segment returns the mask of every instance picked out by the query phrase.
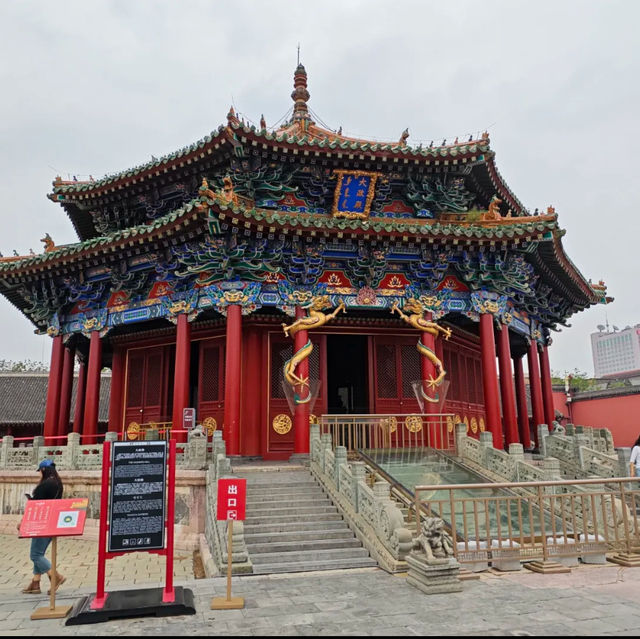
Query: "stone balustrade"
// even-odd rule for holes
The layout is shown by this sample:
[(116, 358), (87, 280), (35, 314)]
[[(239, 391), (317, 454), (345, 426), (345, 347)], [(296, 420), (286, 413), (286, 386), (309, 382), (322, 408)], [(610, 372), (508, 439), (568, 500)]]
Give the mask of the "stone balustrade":
[[(80, 435), (76, 433), (68, 433), (66, 445), (47, 445), (41, 436), (34, 437), (31, 446), (16, 446), (13, 436), (4, 436), (0, 443), (0, 470), (30, 470), (37, 467), (40, 461), (47, 459), (54, 461), (58, 470), (101, 470), (103, 444), (80, 444)], [(198, 426), (190, 431), (187, 443), (176, 443), (176, 465), (180, 468), (204, 471), (211, 460), (211, 446), (202, 428)], [(105, 441), (117, 441), (118, 433), (108, 431), (105, 435)], [(145, 439), (158, 439), (157, 432), (147, 431)]]
[(378, 480), (373, 487), (367, 486), (365, 466), (363, 462), (347, 462), (347, 448), (338, 445), (332, 450), (331, 434), (320, 434), (319, 426), (313, 423), (310, 427), (310, 470), (323, 486), (343, 515), (356, 535), (381, 567), (390, 572), (406, 571), (406, 558), (412, 547), (413, 541), (412, 534), (405, 526), (404, 515), (390, 496), (390, 486), (389, 482)]
[(586, 432), (584, 427), (567, 425), (565, 434), (555, 432), (549, 433), (547, 425), (539, 425), (538, 430), (541, 454), (546, 457), (553, 457), (558, 459), (562, 462), (564, 476), (577, 479), (581, 478), (600, 477), (607, 478), (628, 476), (630, 449), (626, 448), (613, 449), (611, 435), (609, 429), (588, 429)]
[(521, 482), (535, 482), (561, 479), (558, 461), (552, 458), (546, 458), (541, 466), (524, 460), (524, 449), (521, 444), (510, 444), (508, 452), (493, 447), (493, 436), (489, 431), (481, 432), (478, 440), (466, 435), (466, 424), (456, 424), (455, 429), (457, 450), (460, 461), (496, 481)]
[[(209, 549), (213, 556), (211, 565), (204, 564), (207, 576), (214, 576), (225, 571), (228, 560), (228, 521), (217, 521), (217, 479), (225, 477), (232, 477), (232, 470), (230, 462), (226, 455), (226, 445), (223, 439), (221, 431), (214, 431), (212, 445), (212, 460), (208, 466), (206, 479), (205, 536)], [(244, 538), (244, 525), (242, 521), (236, 521), (233, 528), (232, 543), (232, 574), (241, 574), (252, 573), (253, 569), (246, 546)]]

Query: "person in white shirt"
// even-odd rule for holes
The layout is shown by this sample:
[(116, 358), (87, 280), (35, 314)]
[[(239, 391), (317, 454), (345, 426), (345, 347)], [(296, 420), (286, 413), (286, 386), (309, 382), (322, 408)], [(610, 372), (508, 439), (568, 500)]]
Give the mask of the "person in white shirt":
[(630, 459), (630, 477), (640, 477), (640, 436), (639, 436), (632, 448)]

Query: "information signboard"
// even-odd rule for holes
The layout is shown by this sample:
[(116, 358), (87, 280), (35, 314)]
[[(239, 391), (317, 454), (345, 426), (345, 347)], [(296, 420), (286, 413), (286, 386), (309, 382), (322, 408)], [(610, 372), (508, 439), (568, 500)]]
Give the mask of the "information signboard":
[(19, 537), (23, 538), (69, 536), (75, 536), (83, 534), (86, 517), (86, 510), (88, 503), (88, 499), (84, 498), (71, 499), (31, 500), (27, 501), (23, 518), (20, 526)]
[(244, 520), (246, 509), (246, 479), (238, 478), (232, 479), (218, 479), (217, 509), (217, 520)]
[(167, 441), (143, 441), (141, 442), (112, 442), (112, 457), (108, 547), (110, 552), (164, 549)]
[(185, 407), (183, 410), (183, 429), (188, 430), (192, 429), (195, 425), (195, 408), (191, 408)]

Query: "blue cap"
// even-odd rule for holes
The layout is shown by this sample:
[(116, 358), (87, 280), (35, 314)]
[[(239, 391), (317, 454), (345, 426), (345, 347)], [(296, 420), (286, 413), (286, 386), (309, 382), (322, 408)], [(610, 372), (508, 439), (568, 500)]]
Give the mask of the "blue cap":
[(44, 468), (54, 466), (54, 462), (50, 459), (44, 459), (39, 463), (38, 467), (38, 471), (43, 469)]

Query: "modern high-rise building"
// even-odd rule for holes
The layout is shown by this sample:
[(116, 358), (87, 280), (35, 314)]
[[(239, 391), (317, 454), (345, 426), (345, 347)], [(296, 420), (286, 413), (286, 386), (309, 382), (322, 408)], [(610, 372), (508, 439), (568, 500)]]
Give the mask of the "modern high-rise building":
[(617, 376), (640, 372), (640, 323), (632, 327), (627, 327), (623, 330), (618, 330), (614, 327), (612, 331), (599, 325), (599, 331), (591, 334), (592, 352), (595, 377)]

